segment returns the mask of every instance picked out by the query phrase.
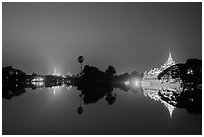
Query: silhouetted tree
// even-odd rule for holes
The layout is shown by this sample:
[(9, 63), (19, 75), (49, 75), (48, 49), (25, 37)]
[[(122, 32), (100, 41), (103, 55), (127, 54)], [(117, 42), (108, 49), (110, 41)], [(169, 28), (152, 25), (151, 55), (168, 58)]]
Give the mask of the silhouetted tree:
[(81, 92), (80, 93), (79, 98), (80, 96), (80, 105), (77, 110), (78, 114), (82, 114), (83, 113), (82, 102), (82, 96), (83, 96)]
[(82, 107), (78, 107), (77, 112), (79, 113), (77, 114), (82, 114), (83, 112), (83, 108)]
[(116, 98), (116, 94), (112, 94), (111, 92), (108, 92), (105, 98), (105, 100), (109, 103), (107, 104), (111, 105), (115, 102)]
[(9, 83), (5, 85), (5, 83), (2, 87), (2, 97), (6, 99), (10, 99), (14, 97), (15, 96), (20, 96), (20, 95), (25, 93), (26, 92), (25, 90), (25, 86), (20, 82), (21, 83), (17, 82), (12, 82), (14, 83)]
[(114, 76), (116, 74), (116, 70), (113, 66), (109, 66), (106, 70), (105, 73), (110, 76)]
[(37, 76), (37, 74), (36, 73), (32, 73), (33, 76)]
[(80, 62), (81, 73), (82, 71), (82, 64), (84, 60), (83, 56), (79, 56), (78, 59), (79, 64)]
[(197, 84), (201, 84), (202, 82), (202, 60), (196, 59), (188, 59), (186, 63), (185, 64), (187, 72), (187, 77), (188, 83), (193, 82)]
[(106, 77), (106, 81), (109, 82), (111, 82), (116, 73), (116, 69), (112, 66), (110, 66), (106, 69), (105, 73)]
[(82, 75), (81, 77), (84, 82), (96, 82), (94, 83), (98, 82), (102, 82), (105, 81), (105, 75), (104, 75), (105, 73), (101, 71), (96, 67), (91, 66), (87, 65), (86, 65), (83, 70)]

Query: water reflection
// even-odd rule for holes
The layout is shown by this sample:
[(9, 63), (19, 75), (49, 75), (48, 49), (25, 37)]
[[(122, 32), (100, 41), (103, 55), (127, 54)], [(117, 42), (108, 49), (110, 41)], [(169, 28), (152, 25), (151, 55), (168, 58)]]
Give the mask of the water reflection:
[[(189, 60), (184, 64), (175, 64), (170, 57), (161, 69), (155, 69), (154, 69), (142, 75), (135, 71), (129, 74), (125, 73), (120, 75), (116, 75), (115, 67), (109, 66), (108, 68), (104, 73), (97, 68), (92, 66), (86, 65), (82, 71), (79, 76), (69, 76), (65, 77), (58, 75), (38, 75), (33, 73), (32, 75), (28, 75), (21, 70), (15, 69), (10, 66), (3, 69), (3, 87), (2, 94), (3, 98), (8, 99), (12, 99), (13, 97), (21, 95), (25, 93), (27, 88), (30, 88), (34, 90), (41, 88), (47, 88), (52, 89), (54, 96), (60, 87), (65, 86), (68, 90), (72, 87), (76, 87), (79, 93), (79, 97), (80, 101), (77, 111), (78, 114), (83, 114), (83, 105), (89, 105), (97, 102), (103, 99), (110, 105), (113, 105), (117, 99), (117, 95), (114, 89), (119, 89), (124, 92), (132, 92), (136, 94), (142, 92), (144, 96), (154, 100), (162, 103), (167, 108), (169, 112), (169, 116), (172, 117), (173, 112), (175, 108), (185, 108), (189, 113), (194, 114), (198, 114), (202, 113), (202, 79), (201, 75), (202, 75), (201, 61), (194, 59)], [(162, 71), (160, 70), (165, 68), (165, 64), (168, 67)]]
[[(164, 104), (164, 105), (168, 110), (170, 118), (171, 116), (172, 118), (173, 111), (175, 108), (175, 106), (168, 103), (164, 100), (162, 98), (160, 95), (162, 94), (159, 94), (163, 91), (167, 91), (163, 88), (157, 87), (158, 88), (154, 87), (153, 88), (151, 87), (145, 87), (144, 85), (143, 90), (145, 92), (143, 92), (146, 97), (150, 97), (152, 99), (156, 101), (158, 101), (163, 104)], [(170, 88), (169, 90), (171, 90)]]
[(134, 80), (129, 83), (134, 83), (135, 85), (128, 84), (128, 86), (125, 81), (123, 82), (107, 83), (99, 84), (93, 83), (85, 84), (81, 83), (75, 84), (66, 84), (54, 86), (50, 87), (50, 85), (46, 85), (44, 82), (40, 81), (36, 82), (24, 83), (19, 82), (4, 84), (3, 87), (3, 92), (2, 96), (6, 99), (12, 99), (13, 97), (21, 95), (25, 93), (27, 88), (33, 89), (34, 91), (43, 87), (50, 89), (53, 93), (54, 96), (62, 86), (65, 86), (68, 90), (73, 87), (76, 87), (79, 93), (79, 97), (80, 101), (77, 111), (78, 114), (82, 114), (84, 110), (82, 105), (88, 105), (96, 103), (102, 99), (104, 99), (109, 105), (113, 105), (117, 98), (117, 94), (114, 89), (119, 89), (127, 93), (130, 92), (136, 93), (141, 92), (147, 97), (156, 101), (158, 101), (163, 104), (167, 108), (169, 112), (169, 116), (172, 117), (173, 111), (176, 108), (186, 108), (189, 113), (196, 114), (200, 114), (202, 111), (201, 105), (202, 103), (201, 88), (196, 87), (193, 85), (189, 85), (182, 89), (179, 83), (172, 84), (169, 87), (168, 83), (163, 83), (157, 80), (152, 80), (150, 85), (150, 81), (145, 80), (141, 80), (142, 85), (138, 85)]

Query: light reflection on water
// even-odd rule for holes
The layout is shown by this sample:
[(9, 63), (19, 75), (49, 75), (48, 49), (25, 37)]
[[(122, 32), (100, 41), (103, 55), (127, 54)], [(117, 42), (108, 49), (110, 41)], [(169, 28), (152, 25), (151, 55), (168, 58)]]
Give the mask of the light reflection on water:
[[(80, 95), (83, 93), (75, 87), (62, 85), (50, 88), (40, 88), (34, 89), (27, 88), (25, 93), (18, 97), (12, 99), (11, 101), (3, 100), (3, 127), (14, 134), (81, 134), (189, 134), (193, 134), (191, 133), (199, 134), (201, 130), (201, 115), (194, 116), (189, 114), (186, 110), (178, 108), (173, 112), (172, 110), (173, 115), (168, 111), (168, 103), (162, 100), (158, 94), (160, 88), (155, 86), (146, 84), (145, 86), (138, 86), (131, 90), (126, 91), (116, 88), (111, 91), (111, 95), (114, 94), (116, 97), (115, 101), (110, 106), (107, 100), (107, 96), (111, 96), (109, 94), (103, 94), (97, 99), (88, 103), (84, 103), (84, 97), (90, 95), (85, 93), (83, 96), (82, 101)], [(93, 88), (89, 87), (88, 89), (90, 92), (95, 91), (102, 92), (102, 93), (108, 89)], [(83, 107), (83, 114), (79, 115), (77, 111), (79, 107)], [(14, 112), (18, 118), (12, 117)], [(32, 125), (32, 128), (28, 126), (25, 125)], [(27, 104), (22, 105), (25, 101)], [(24, 120), (23, 124), (20, 120)], [(158, 122), (162, 122), (162, 124), (158, 124)], [(19, 124), (13, 124), (17, 122)]]

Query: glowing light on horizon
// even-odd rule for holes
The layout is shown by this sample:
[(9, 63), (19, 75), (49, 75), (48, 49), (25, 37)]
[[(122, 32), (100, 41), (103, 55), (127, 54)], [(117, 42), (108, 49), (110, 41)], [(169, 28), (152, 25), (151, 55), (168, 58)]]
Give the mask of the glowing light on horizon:
[(42, 82), (44, 79), (45, 78), (39, 77), (32, 79), (32, 82), (38, 82), (38, 81)]
[(140, 79), (137, 78), (132, 81), (132, 85), (134, 88), (138, 88), (140, 85)]
[(129, 81), (125, 81), (124, 83), (127, 87), (130, 83)]
[(72, 75), (69, 71), (67, 74), (67, 75), (72, 77)]
[(127, 86), (130, 86), (134, 88), (141, 86), (140, 85), (140, 79), (136, 78), (137, 79), (129, 80), (131, 81), (128, 80), (123, 83)]
[(54, 70), (52, 74), (53, 75), (58, 76), (62, 76), (61, 75), (59, 72), (58, 74), (55, 67), (54, 66)]
[(42, 82), (36, 82), (32, 81), (31, 83), (36, 86), (43, 86), (45, 84)]
[(139, 86), (139, 81), (137, 80), (135, 80), (135, 85), (138, 86)]
[(44, 81), (43, 83), (44, 79), (45, 78), (39, 77), (32, 79), (31, 82), (33, 85), (41, 87), (44, 85)]

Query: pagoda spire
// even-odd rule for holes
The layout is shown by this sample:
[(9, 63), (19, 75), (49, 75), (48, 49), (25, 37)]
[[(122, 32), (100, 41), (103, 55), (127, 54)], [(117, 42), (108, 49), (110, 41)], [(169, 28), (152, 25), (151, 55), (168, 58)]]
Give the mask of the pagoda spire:
[(171, 52), (169, 52), (169, 54), (167, 62), (171, 63), (175, 62), (172, 58)]
[(169, 52), (169, 58), (172, 59), (171, 52)]
[(53, 74), (56, 74), (56, 70), (54, 66), (54, 70)]
[(172, 57), (171, 52), (169, 52), (169, 55), (167, 60), (161, 68), (163, 69), (161, 70), (163, 70), (172, 66), (176, 64)]
[(56, 71), (55, 66), (52, 74), (52, 75), (56, 75)]
[(54, 68), (54, 70), (52, 74), (52, 75), (59, 76), (61, 74), (57, 73), (55, 66)]

